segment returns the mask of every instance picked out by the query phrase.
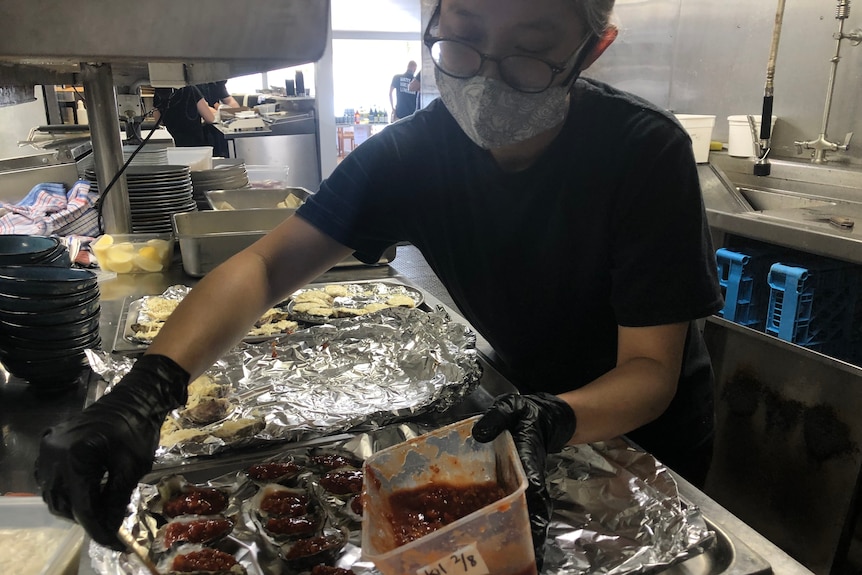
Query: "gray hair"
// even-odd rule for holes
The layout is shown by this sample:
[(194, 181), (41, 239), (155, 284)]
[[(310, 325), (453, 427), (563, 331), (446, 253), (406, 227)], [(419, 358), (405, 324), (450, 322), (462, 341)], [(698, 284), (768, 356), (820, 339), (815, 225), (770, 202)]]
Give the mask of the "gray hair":
[(577, 9), (588, 26), (590, 31), (597, 36), (601, 37), (609, 26), (611, 15), (614, 5), (615, 0), (575, 0)]

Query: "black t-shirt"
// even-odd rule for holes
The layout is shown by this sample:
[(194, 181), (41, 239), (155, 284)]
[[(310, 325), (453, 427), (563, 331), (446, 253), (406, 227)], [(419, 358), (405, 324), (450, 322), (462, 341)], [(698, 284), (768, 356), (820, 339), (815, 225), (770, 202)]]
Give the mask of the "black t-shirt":
[(163, 122), (177, 145), (181, 147), (212, 146), (214, 157), (228, 157), (229, 150), (225, 136), (214, 125), (202, 123), (200, 114), (197, 109), (197, 103), (202, 97), (211, 107), (229, 96), (225, 80), (189, 86), (177, 90), (155, 89), (154, 106), (160, 110), (164, 117)]
[(230, 95), (226, 87), (227, 80), (220, 81), (197, 85), (209, 105), (212, 106), (229, 97)]
[(416, 108), (416, 93), (409, 91), (409, 85), (413, 78), (413, 74), (400, 74), (394, 76), (391, 83), (390, 89), (397, 89), (396, 112), (397, 118), (405, 118), (415, 112)]
[(174, 140), (176, 145), (185, 147), (209, 145), (200, 115), (197, 109), (197, 102), (206, 97), (196, 84), (178, 89), (158, 88), (154, 90), (154, 107), (158, 109), (163, 117), (162, 121)]
[[(617, 326), (646, 326), (690, 321), (713, 314), (723, 305), (690, 139), (673, 117), (642, 100), (595, 81), (579, 80), (563, 131), (534, 165), (520, 173), (503, 172), (489, 153), (470, 142), (439, 99), (403, 122), (391, 126), (356, 148), (298, 211), (303, 218), (355, 252), (362, 261), (375, 262), (386, 247), (407, 240), (419, 248), (468, 321), (487, 339), (523, 391), (563, 392), (585, 385), (616, 366)], [(711, 368), (699, 331), (690, 328), (681, 380), (672, 405), (659, 419), (630, 435), (666, 462), (712, 433)]]

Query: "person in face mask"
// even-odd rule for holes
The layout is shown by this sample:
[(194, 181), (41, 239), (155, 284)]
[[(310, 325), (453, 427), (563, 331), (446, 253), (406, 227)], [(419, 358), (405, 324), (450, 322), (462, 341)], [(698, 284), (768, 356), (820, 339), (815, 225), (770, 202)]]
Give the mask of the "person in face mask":
[(521, 393), (501, 396), (473, 428), (474, 437), (486, 442), (507, 428), (513, 433), (530, 483), (528, 496), (537, 560), (540, 564), (551, 510), (544, 479), (545, 455), (572, 444), (604, 440), (624, 434), (695, 483), (701, 483), (709, 462), (713, 427), (710, 362), (694, 321), (720, 310), (722, 301), (690, 138), (673, 117), (650, 103), (581, 74), (609, 47), (617, 32), (609, 23), (614, 0), (441, 0), (425, 33), (441, 98), (358, 146), (291, 218), (256, 243), (208, 274), (181, 303), (144, 355), (115, 389), (75, 418), (50, 430), (44, 438), (37, 471), (45, 499), (55, 512), (78, 519), (99, 542), (120, 546), (114, 535), (135, 480), (150, 467), (159, 426), (167, 411), (183, 401), (189, 378), (199, 375), (241, 338), (262, 312), (352, 253), (365, 262), (375, 262), (387, 247), (406, 240), (418, 248), (472, 326), (491, 344), (503, 368)]

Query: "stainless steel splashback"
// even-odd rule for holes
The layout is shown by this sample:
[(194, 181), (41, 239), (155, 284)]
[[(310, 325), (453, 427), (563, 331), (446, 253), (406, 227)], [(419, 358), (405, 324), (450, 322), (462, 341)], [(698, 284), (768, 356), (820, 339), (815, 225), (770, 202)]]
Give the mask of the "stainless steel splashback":
[[(760, 114), (771, 38), (777, 1), (724, 0), (617, 0), (616, 17), (621, 33), (616, 42), (585, 75), (602, 80), (646, 98), (658, 105), (682, 113), (715, 114), (717, 118), (712, 138), (726, 142), (728, 134), (727, 116), (738, 114)], [(835, 48), (833, 34), (837, 31), (836, 2), (828, 0), (798, 0), (787, 4), (776, 66), (774, 112), (779, 118), (773, 137), (773, 156), (809, 160), (809, 155), (797, 155), (793, 141), (814, 139), (820, 132), (831, 59)], [(843, 41), (828, 132), (831, 140), (843, 141), (846, 132), (857, 133), (848, 152), (830, 154), (830, 162), (862, 164), (862, 115), (860, 111), (859, 85), (862, 78), (862, 48)], [(846, 26), (848, 31), (862, 26), (862, 1), (853, 5)]]

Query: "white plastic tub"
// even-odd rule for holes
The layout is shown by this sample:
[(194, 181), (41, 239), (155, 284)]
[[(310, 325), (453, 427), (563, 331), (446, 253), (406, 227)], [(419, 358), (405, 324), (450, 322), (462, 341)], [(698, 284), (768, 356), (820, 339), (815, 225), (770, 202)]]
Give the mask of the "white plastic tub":
[[(84, 533), (83, 529), (78, 525), (51, 515), (46, 505), (40, 497), (24, 497), (0, 496), (0, 573), (21, 575), (35, 572), (40, 575), (72, 575), (77, 573)], [(40, 547), (36, 547), (43, 539), (48, 539)], [(27, 565), (19, 564), (22, 559)]]
[[(747, 115), (733, 115), (728, 117), (729, 128), (728, 145), (728, 155), (738, 157), (751, 157), (756, 155), (753, 139), (747, 117)], [(759, 139), (762, 119), (762, 115), (754, 115), (756, 131)], [(771, 128), (774, 129), (775, 124), (777, 117), (773, 115)]]
[(712, 115), (675, 114), (677, 119), (685, 129), (691, 138), (696, 163), (706, 163), (709, 159), (709, 148), (716, 117)]

